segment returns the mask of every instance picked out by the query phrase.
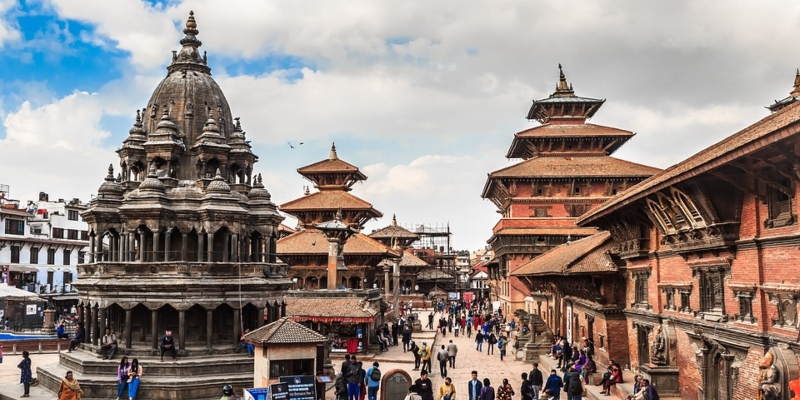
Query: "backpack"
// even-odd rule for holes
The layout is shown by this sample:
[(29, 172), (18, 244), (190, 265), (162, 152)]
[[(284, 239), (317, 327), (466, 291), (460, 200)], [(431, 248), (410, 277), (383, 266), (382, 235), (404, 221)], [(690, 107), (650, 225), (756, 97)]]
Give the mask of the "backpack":
[(420, 348), (419, 353), (422, 358), (424, 358), (428, 355), (428, 351), (427, 348), (423, 347), (424, 348)]
[(529, 381), (528, 382), (527, 380), (522, 382), (521, 395), (522, 397), (527, 399), (531, 399), (534, 397), (533, 388)]
[(580, 378), (577, 374), (570, 374), (570, 379), (568, 385), (568, 391), (573, 394), (580, 393), (583, 391), (582, 382)]
[(373, 367), (371, 372), (370, 375), (370, 380), (379, 382), (381, 378), (381, 372), (377, 367)]
[(503, 347), (503, 340), (504, 339), (500, 338), (497, 343), (497, 348), (500, 349)]

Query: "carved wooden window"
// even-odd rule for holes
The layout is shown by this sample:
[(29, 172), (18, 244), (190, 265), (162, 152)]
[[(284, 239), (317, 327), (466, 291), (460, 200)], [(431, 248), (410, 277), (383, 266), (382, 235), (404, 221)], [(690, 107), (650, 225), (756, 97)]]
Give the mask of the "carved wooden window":
[(676, 203), (681, 209), (691, 224), (693, 228), (705, 227), (706, 223), (699, 210), (691, 199), (686, 194), (675, 188), (671, 188), (671, 193)]
[(772, 319), (773, 326), (789, 329), (797, 329), (798, 324), (797, 297), (791, 294), (777, 294), (769, 293), (769, 301), (777, 306), (777, 318)]
[(680, 312), (688, 313), (692, 312), (690, 300), (691, 292), (691, 288), (685, 288), (679, 290), (680, 298)]
[(741, 322), (745, 322), (752, 323), (757, 322), (753, 315), (752, 308), (752, 302), (755, 295), (755, 291), (734, 291), (734, 295), (736, 296), (739, 307), (739, 312), (736, 316), (736, 319)]
[(724, 271), (719, 269), (698, 270), (700, 285), (700, 312), (720, 315), (724, 315), (724, 289), (723, 285)]
[(657, 193), (657, 197), (662, 210), (666, 213), (676, 229), (680, 230), (692, 228), (682, 209), (675, 202), (672, 198), (661, 193)]
[[(782, 191), (768, 185), (768, 218), (765, 223), (766, 228), (772, 228), (785, 226), (793, 224), (796, 219), (792, 212), (792, 208), (793, 198)], [(792, 189), (792, 183), (788, 178), (782, 177), (780, 178), (774, 178), (777, 182), (787, 188)]]
[(665, 309), (668, 310), (673, 310), (673, 311), (677, 309), (675, 302), (675, 289), (673, 288), (665, 288), (663, 289), (665, 296)]
[(548, 211), (549, 207), (533, 207), (533, 217), (548, 217)]
[(634, 302), (633, 306), (644, 307), (648, 307), (648, 280), (650, 275), (650, 271), (638, 271), (633, 273), (633, 277), (635, 281), (635, 285)]

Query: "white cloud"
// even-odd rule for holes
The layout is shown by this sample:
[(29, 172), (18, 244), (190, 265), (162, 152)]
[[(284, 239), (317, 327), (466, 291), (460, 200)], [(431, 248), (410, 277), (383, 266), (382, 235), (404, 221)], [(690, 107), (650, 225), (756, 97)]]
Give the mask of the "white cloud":
[(10, 16), (13, 12), (18, 3), (14, 0), (0, 0), (0, 48), (3, 48), (6, 43), (18, 41), (21, 37), (20, 32), (15, 22), (11, 20)]

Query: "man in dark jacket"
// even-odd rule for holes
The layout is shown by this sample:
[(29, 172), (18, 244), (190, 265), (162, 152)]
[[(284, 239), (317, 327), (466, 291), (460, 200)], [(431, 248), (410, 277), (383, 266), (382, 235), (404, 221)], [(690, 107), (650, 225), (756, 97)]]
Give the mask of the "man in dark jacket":
[(580, 373), (573, 367), (570, 367), (568, 374), (565, 378), (565, 385), (568, 397), (569, 400), (581, 400), (583, 391), (582, 381), (580, 377)]
[(418, 389), (418, 393), (422, 398), (422, 400), (434, 400), (433, 394), (432, 383), (428, 376), (428, 372), (423, 369), (420, 374), (420, 378), (416, 380), (414, 384), (415, 384)]
[(534, 362), (533, 369), (529, 372), (528, 378), (533, 389), (534, 393), (533, 400), (539, 400), (539, 393), (542, 389), (543, 383), (544, 385), (544, 380), (542, 372), (538, 368), (539, 364)]
[(483, 386), (481, 381), (478, 379), (478, 375), (477, 371), (472, 371), (471, 374), (472, 379), (468, 383), (468, 400), (479, 400)]
[(409, 345), (411, 341), (411, 330), (408, 326), (404, 326), (402, 333), (403, 352), (405, 353), (410, 347), (409, 346)]
[(351, 363), (348, 368), (348, 371), (346, 375), (348, 380), (348, 400), (359, 400), (360, 396), (360, 387), (359, 382), (363, 382), (363, 380), (360, 381), (359, 370), (359, 363), (354, 355), (351, 359)]
[(532, 400), (533, 396), (533, 390), (529, 380), (528, 379), (528, 374), (523, 372), (521, 375), (522, 381), (520, 389), (520, 392), (522, 400)]
[(419, 348), (414, 341), (410, 341), (410, 350), (414, 356), (414, 369), (412, 370), (416, 371), (419, 370), (421, 360), (421, 356), (419, 353)]

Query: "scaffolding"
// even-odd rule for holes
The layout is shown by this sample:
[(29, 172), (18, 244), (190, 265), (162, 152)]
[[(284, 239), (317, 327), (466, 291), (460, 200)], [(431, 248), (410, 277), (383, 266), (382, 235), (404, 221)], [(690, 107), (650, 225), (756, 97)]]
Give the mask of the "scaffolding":
[(420, 238), (411, 245), (414, 254), (435, 269), (445, 272), (449, 277), (446, 282), (439, 282), (447, 290), (452, 290), (456, 288), (458, 283), (458, 269), (456, 265), (457, 254), (453, 250), (451, 246), (451, 241), (452, 233), (448, 222), (444, 224), (411, 224), (402, 227), (418, 235)]

